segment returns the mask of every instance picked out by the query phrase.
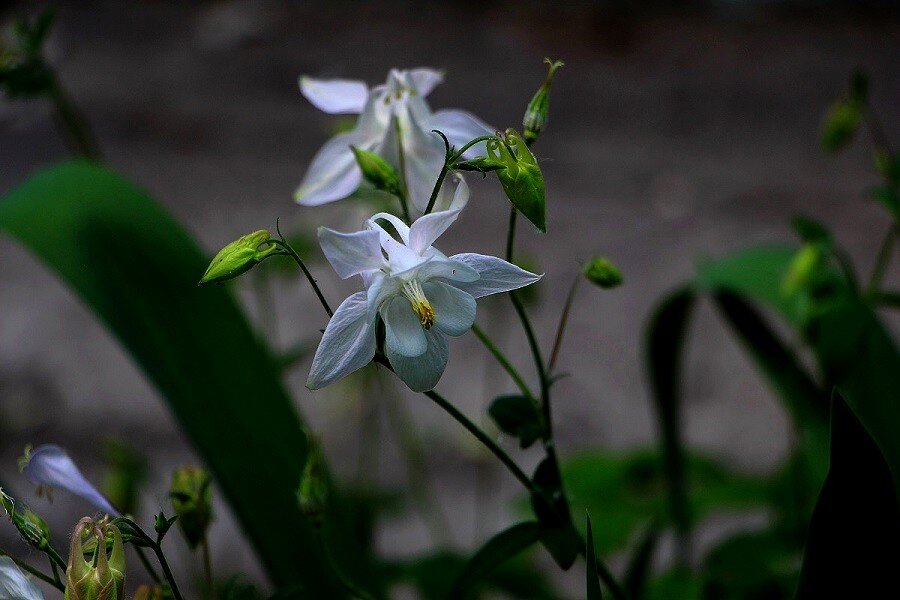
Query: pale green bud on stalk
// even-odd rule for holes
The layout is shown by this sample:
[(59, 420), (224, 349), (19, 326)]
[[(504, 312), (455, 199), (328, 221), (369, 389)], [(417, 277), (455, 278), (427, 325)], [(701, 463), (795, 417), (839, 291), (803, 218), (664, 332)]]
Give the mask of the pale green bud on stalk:
[(301, 510), (305, 514), (316, 524), (320, 524), (327, 506), (328, 496), (328, 487), (324, 469), (324, 461), (318, 441), (310, 436), (309, 438), (306, 462), (303, 469), (297, 493), (298, 504)]
[(526, 142), (530, 145), (534, 143), (548, 122), (549, 116), (549, 93), (556, 70), (565, 64), (561, 61), (553, 61), (545, 57), (544, 62), (549, 65), (548, 72), (544, 82), (529, 103), (523, 118), (523, 135)]
[(608, 289), (614, 288), (620, 285), (623, 281), (622, 275), (618, 268), (610, 261), (603, 257), (594, 257), (593, 259), (582, 266), (582, 272), (587, 280), (601, 288)]
[(503, 163), (504, 168), (497, 171), (498, 178), (507, 196), (514, 206), (520, 212), (542, 232), (546, 232), (546, 202), (543, 176), (536, 159), (522, 138), (513, 129), (508, 129), (503, 139), (492, 139), (486, 143), (488, 161)]
[(395, 195), (401, 192), (401, 185), (399, 176), (396, 171), (386, 160), (376, 153), (351, 145), (350, 147), (360, 168), (365, 179), (377, 188)]
[(820, 244), (809, 243), (800, 248), (792, 260), (782, 284), (782, 292), (787, 296), (793, 295), (809, 285), (816, 273), (825, 261), (825, 254)]
[(210, 476), (205, 470), (194, 467), (182, 467), (174, 471), (170, 491), (170, 496), (173, 507), (178, 517), (178, 523), (185, 538), (192, 549), (197, 547), (205, 538), (207, 530), (212, 520), (212, 480)]
[(19, 533), (28, 544), (39, 550), (44, 550), (50, 545), (50, 532), (48, 527), (41, 517), (17, 501), (0, 489), (0, 505)]
[[(111, 523), (103, 522), (96, 523), (86, 516), (77, 524), (72, 537), (68, 565), (66, 571), (65, 600), (124, 600), (125, 564), (124, 542), (117, 527)], [(90, 560), (85, 560), (85, 541), (93, 546)], [(112, 543), (107, 555), (108, 541)]]
[(224, 282), (239, 276), (248, 271), (261, 261), (273, 255), (282, 252), (276, 244), (272, 243), (272, 235), (266, 230), (259, 230), (244, 236), (230, 243), (220, 250), (212, 260), (206, 272), (200, 281), (199, 285)]

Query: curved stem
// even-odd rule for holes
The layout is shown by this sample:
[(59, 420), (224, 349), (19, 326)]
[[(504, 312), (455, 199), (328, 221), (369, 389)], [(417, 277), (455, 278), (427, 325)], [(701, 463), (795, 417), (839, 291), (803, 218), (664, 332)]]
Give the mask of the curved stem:
[(471, 328), (473, 332), (497, 360), (500, 365), (504, 368), (519, 388), (523, 395), (534, 400), (534, 396), (527, 384), (519, 373), (503, 353), (482, 329), (477, 324), (473, 324)]
[(162, 580), (155, 568), (151, 564), (142, 548), (138, 546), (134, 546), (136, 553), (145, 569), (156, 584), (161, 584)]
[(581, 279), (581, 274), (577, 272), (574, 279), (569, 289), (564, 305), (550, 357), (547, 369), (549, 373), (553, 373), (561, 347), (563, 338), (568, 322), (569, 317), (576, 292)]
[(64, 571), (65, 571), (67, 567), (66, 563), (55, 549), (49, 546), (43, 550), (52, 561), (59, 567)]
[(184, 599), (179, 590), (171, 570), (163, 552), (161, 548), (158, 544), (154, 544), (153, 549), (162, 568), (164, 574), (175, 600), (184, 600)]
[(428, 214), (432, 212), (438, 195), (449, 169), (447, 160), (445, 161), (432, 192), (424, 214)]
[(397, 195), (400, 202), (404, 218), (407, 224), (411, 224), (411, 219), (408, 204), (409, 188), (407, 178), (407, 173), (405, 155), (403, 143), (402, 133), (399, 120), (394, 119), (394, 125), (397, 138), (398, 150), (398, 158), (400, 170), (401, 184), (402, 188)]
[(497, 137), (496, 135), (482, 135), (466, 143), (457, 151), (451, 156), (448, 162), (451, 165), (456, 163), (463, 155), (463, 154), (473, 146), (481, 142), (488, 141)]
[[(21, 569), (35, 577), (64, 592), (65, 586), (60, 583), (58, 577), (54, 578), (44, 573), (38, 569), (18, 559), (1, 549), (0, 550), (0, 556), (7, 556)], [(51, 565), (56, 564), (51, 562)]]
[(315, 279), (300, 257), (288, 243), (283, 238), (279, 240), (271, 238), (270, 242), (279, 246), (285, 250), (288, 255), (292, 257), (301, 269), (312, 287), (324, 309), (330, 317), (334, 314), (331, 308), (320, 289)]

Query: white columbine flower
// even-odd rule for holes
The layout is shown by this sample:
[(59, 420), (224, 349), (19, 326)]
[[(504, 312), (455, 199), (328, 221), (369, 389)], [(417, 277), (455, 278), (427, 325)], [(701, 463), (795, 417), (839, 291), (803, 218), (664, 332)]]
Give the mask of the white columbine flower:
[[(459, 147), (477, 137), (493, 133), (492, 129), (472, 114), (459, 110), (443, 110), (432, 113), (424, 98), (442, 79), (442, 73), (431, 69), (420, 68), (408, 70), (391, 70), (386, 83), (369, 89), (364, 82), (341, 80), (317, 80), (302, 76), (300, 83), (301, 92), (314, 105), (325, 112), (335, 114), (361, 114), (352, 132), (337, 135), (323, 146), (315, 156), (302, 183), (295, 193), (295, 199), (302, 205), (319, 205), (346, 197), (358, 188), (362, 177), (349, 145), (376, 152), (388, 161), (402, 175), (399, 153), (403, 151), (409, 195), (420, 212), (424, 210), (445, 158), (444, 142), (431, 130), (441, 130), (455, 147)], [(466, 153), (467, 158), (485, 154), (484, 145), (479, 143)]]
[(7, 556), (0, 556), (0, 600), (45, 600), (41, 591), (35, 583), (23, 573), (11, 558)]
[[(541, 277), (496, 257), (467, 253), (447, 257), (431, 245), (457, 218), (460, 210), (448, 210), (423, 216), (409, 226), (393, 215), (380, 213), (367, 220), (365, 230), (353, 233), (342, 233), (323, 227), (319, 228), (319, 241), (324, 253), (339, 276), (345, 279), (355, 275), (361, 276), (366, 289), (345, 299), (329, 322), (314, 358), (307, 385), (311, 389), (318, 389), (334, 382), (369, 363), (376, 352), (376, 324), (379, 313), (385, 325), (385, 353), (397, 375), (414, 391), (428, 391), (436, 385), (447, 364), (449, 348), (446, 336), (460, 336), (473, 325), (476, 313), (476, 298), (520, 288), (536, 281)], [(400, 237), (398, 241), (381, 226), (382, 221), (388, 222)]]

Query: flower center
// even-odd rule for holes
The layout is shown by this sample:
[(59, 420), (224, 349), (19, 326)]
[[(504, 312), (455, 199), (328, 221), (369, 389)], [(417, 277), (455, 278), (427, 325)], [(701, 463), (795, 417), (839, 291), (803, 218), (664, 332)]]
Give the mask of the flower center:
[(433, 326), (435, 314), (432, 306), (426, 297), (420, 283), (416, 280), (407, 281), (403, 286), (402, 291), (405, 297), (410, 301), (413, 310), (418, 317), (421, 325), (428, 331)]

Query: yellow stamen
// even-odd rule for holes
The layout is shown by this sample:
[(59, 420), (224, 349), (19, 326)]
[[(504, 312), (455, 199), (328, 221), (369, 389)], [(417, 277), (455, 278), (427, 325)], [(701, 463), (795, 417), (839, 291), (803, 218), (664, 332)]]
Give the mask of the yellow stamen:
[(413, 310), (419, 318), (420, 323), (424, 329), (429, 330), (433, 326), (435, 317), (434, 309), (426, 297), (420, 283), (415, 280), (407, 281), (403, 286), (403, 294), (410, 302)]

